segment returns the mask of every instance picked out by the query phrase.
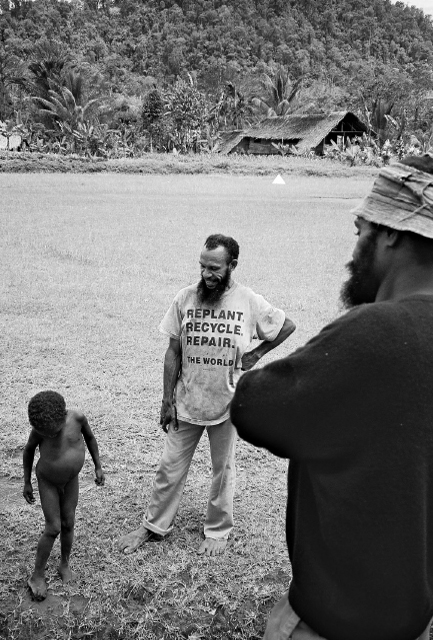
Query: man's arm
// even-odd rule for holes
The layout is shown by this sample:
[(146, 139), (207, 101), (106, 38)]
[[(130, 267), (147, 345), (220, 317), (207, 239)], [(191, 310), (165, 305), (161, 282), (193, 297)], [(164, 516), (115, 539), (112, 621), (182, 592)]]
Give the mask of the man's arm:
[[(358, 440), (364, 437), (363, 425), (368, 416), (362, 412), (370, 404), (362, 402), (362, 396), (373, 399), (389, 393), (387, 383), (389, 372), (398, 368), (401, 355), (397, 349), (390, 348), (398, 334), (393, 327), (392, 310), (375, 309), (380, 305), (371, 304), (352, 311), (328, 325), (305, 345), (283, 359), (276, 360), (259, 369), (247, 372), (240, 379), (230, 406), (231, 418), (241, 437), (256, 446), (265, 447), (277, 456), (299, 460), (322, 461), (342, 450), (347, 455), (355, 455)], [(352, 408), (357, 401), (357, 409)]]
[(31, 475), (36, 447), (41, 443), (42, 437), (37, 434), (33, 429), (24, 448), (23, 453), (24, 484), (23, 496), (28, 503), (31, 504), (35, 502), (31, 481)]
[(282, 327), (279, 333), (273, 341), (263, 341), (258, 346), (244, 354), (242, 358), (242, 370), (247, 371), (253, 367), (262, 357), (285, 341), (295, 330), (296, 327), (294, 323), (286, 316)]
[(101, 465), (99, 455), (99, 451), (96, 439), (89, 425), (86, 417), (82, 414), (77, 414), (77, 418), (82, 426), (82, 433), (88, 449), (93, 461), (95, 469), (95, 482), (99, 485), (104, 485), (105, 481), (105, 477)]
[(173, 402), (173, 396), (175, 388), (181, 369), (181, 344), (179, 339), (170, 338), (169, 345), (165, 355), (164, 364), (163, 389), (163, 397), (161, 410), (160, 423), (164, 431), (168, 432), (168, 426), (171, 422), (176, 423), (177, 419), (175, 406)]

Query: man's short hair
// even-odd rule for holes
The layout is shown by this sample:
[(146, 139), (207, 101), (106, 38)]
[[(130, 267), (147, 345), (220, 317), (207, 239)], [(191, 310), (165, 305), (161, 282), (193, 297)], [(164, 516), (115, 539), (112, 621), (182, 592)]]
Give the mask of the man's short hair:
[(225, 247), (228, 255), (228, 263), (230, 263), (234, 260), (237, 260), (239, 255), (239, 245), (236, 240), (231, 237), (220, 234), (214, 234), (207, 237), (205, 243), (205, 247), (210, 250), (216, 249), (220, 246)]
[(39, 432), (48, 436), (53, 435), (58, 431), (66, 416), (66, 406), (65, 401), (62, 395), (54, 391), (49, 390), (41, 392), (32, 397), (28, 405), (28, 414), (30, 425)]

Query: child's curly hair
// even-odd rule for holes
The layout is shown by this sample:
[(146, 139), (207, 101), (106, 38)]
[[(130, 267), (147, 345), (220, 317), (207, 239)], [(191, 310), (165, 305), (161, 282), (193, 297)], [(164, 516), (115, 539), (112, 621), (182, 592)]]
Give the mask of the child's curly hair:
[(28, 415), (30, 424), (40, 433), (48, 436), (55, 435), (66, 416), (66, 404), (63, 396), (56, 392), (48, 390), (39, 393), (32, 397), (28, 405)]

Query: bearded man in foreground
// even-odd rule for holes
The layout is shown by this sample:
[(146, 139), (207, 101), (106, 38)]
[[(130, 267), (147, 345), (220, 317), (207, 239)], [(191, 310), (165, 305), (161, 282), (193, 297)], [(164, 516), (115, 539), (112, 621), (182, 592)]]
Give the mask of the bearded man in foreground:
[[(213, 475), (204, 527), (204, 538), (197, 553), (213, 556), (223, 554), (233, 527), (233, 499), (235, 483), (235, 456), (236, 432), (229, 418), (229, 406), (242, 370), (249, 370), (266, 354), (283, 342), (294, 331), (295, 326), (282, 310), (273, 307), (260, 295), (234, 281), (232, 274), (238, 263), (239, 245), (233, 238), (219, 234), (208, 236), (200, 255), (201, 281), (179, 291), (161, 323), (160, 329), (170, 340), (165, 357), (161, 425), (166, 434), (164, 449), (147, 510), (140, 528), (120, 538), (118, 545), (125, 553), (132, 553), (144, 542), (166, 536), (172, 529), (195, 449), (205, 429), (209, 438)], [(257, 335), (263, 342), (249, 351), (251, 341)]]
[(358, 239), (349, 268), (350, 278), (342, 290), (342, 301), (352, 310), (328, 326), (302, 348), (289, 355), (241, 378), (231, 406), (231, 418), (242, 438), (290, 460), (286, 534), (293, 575), (289, 590), (273, 608), (264, 637), (268, 640), (318, 640), (428, 640), (433, 607), (433, 157), (410, 157), (381, 170), (370, 194), (354, 212)]

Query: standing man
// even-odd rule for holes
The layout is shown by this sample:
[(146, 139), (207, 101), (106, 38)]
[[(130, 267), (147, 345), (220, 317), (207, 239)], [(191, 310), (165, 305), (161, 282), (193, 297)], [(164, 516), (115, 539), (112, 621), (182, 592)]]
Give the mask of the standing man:
[(411, 157), (381, 170), (370, 194), (354, 212), (358, 240), (349, 265), (350, 278), (342, 287), (342, 301), (353, 310), (329, 325), (303, 347), (291, 355), (245, 375), (239, 383), (231, 407), (231, 417), (242, 438), (290, 460), (286, 531), (293, 576), (289, 590), (272, 610), (265, 636), (265, 640), (308, 639), (347, 640), (428, 640), (433, 605), (433, 156)]
[[(204, 528), (204, 539), (198, 550), (198, 554), (217, 555), (223, 553), (233, 526), (233, 500), (235, 481), (235, 455), (236, 433), (229, 416), (229, 406), (242, 370), (249, 370), (267, 353), (279, 345), (294, 331), (295, 327), (282, 310), (274, 308), (261, 296), (234, 281), (232, 275), (238, 263), (239, 245), (233, 238), (218, 234), (209, 236), (200, 255), (201, 281), (178, 292), (159, 328), (169, 339), (169, 346), (165, 355), (163, 393), (160, 424), (167, 434), (163, 454), (155, 479), (149, 505), (141, 527), (119, 539), (119, 547), (126, 553), (134, 552), (144, 541), (170, 533), (179, 506), (190, 464), (196, 447), (205, 429), (209, 436), (213, 475)], [(246, 351), (255, 335), (263, 341), (256, 348)]]

